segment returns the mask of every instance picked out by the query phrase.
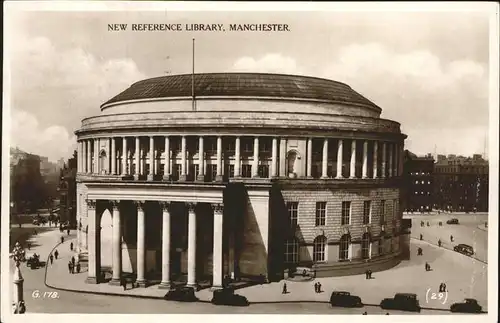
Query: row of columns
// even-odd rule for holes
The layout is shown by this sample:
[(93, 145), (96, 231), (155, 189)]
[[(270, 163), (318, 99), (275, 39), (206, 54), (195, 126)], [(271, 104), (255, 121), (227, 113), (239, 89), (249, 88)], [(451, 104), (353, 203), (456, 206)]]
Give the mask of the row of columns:
[[(89, 248), (88, 259), (89, 267), (87, 280), (94, 283), (99, 282), (97, 276), (100, 272), (100, 248), (98, 241), (100, 225), (99, 217), (96, 216), (96, 200), (87, 200), (87, 208), (89, 223)], [(212, 204), (214, 215), (213, 244), (213, 288), (222, 288), (223, 270), (223, 255), (222, 251), (223, 235), (223, 204)], [(112, 207), (112, 245), (113, 255), (111, 284), (117, 285), (121, 282), (122, 268), (122, 238), (119, 201), (111, 201)], [(170, 278), (170, 243), (171, 227), (170, 202), (160, 202), (162, 209), (162, 277), (159, 288), (169, 288), (171, 283)], [(147, 283), (145, 276), (145, 234), (146, 222), (144, 208), (144, 201), (136, 201), (137, 211), (137, 275), (136, 282), (140, 287), (145, 287)], [(188, 213), (188, 272), (187, 285), (194, 288), (197, 284), (196, 275), (196, 203), (187, 203)]]
[[(400, 176), (402, 172), (403, 145), (390, 142), (380, 142), (382, 150), (380, 176), (378, 170), (378, 157), (379, 141), (373, 141), (373, 148), (372, 178)], [(99, 164), (99, 156), (100, 138), (90, 140), (80, 140), (79, 145), (79, 154), (78, 173), (100, 173)], [(129, 175), (128, 158), (122, 158), (121, 174), (118, 174), (117, 160), (116, 155), (117, 149), (116, 140), (122, 140), (122, 155), (128, 156), (127, 137), (109, 138), (111, 149), (111, 160), (110, 171), (112, 175)], [(204, 165), (205, 158), (204, 149), (204, 137), (200, 135), (198, 149), (198, 180), (203, 180), (206, 171)], [(273, 137), (272, 142), (271, 167), (269, 177), (278, 177), (278, 139)], [(222, 137), (217, 136), (216, 171), (216, 180), (222, 180)], [(187, 175), (186, 150), (186, 136), (181, 136), (181, 168), (180, 181), (185, 180)], [(149, 161), (150, 167), (146, 179), (152, 181), (155, 174), (154, 163), (154, 136), (149, 136)], [(252, 177), (258, 177), (259, 155), (259, 137), (255, 137), (253, 146)], [(235, 137), (235, 158), (234, 177), (241, 177), (241, 166), (240, 137)], [(329, 139), (325, 138), (323, 142), (322, 159), (322, 178), (328, 178), (328, 151)], [(357, 140), (351, 140), (350, 173), (348, 178), (356, 178), (355, 170), (357, 151)], [(361, 178), (368, 178), (368, 141), (364, 139), (362, 151), (362, 173)], [(312, 137), (307, 140), (307, 177), (312, 177)], [(139, 175), (140, 151), (140, 138), (135, 136), (135, 162), (137, 169), (134, 176), (137, 180)], [(171, 174), (170, 163), (170, 153), (166, 153), (164, 157), (164, 179), (168, 180)], [(339, 139), (337, 145), (337, 161), (343, 161), (344, 140)], [(281, 138), (280, 149), (280, 159), (286, 157), (286, 140)], [(343, 178), (342, 169), (343, 162), (337, 162), (337, 178)], [(165, 135), (165, 151), (170, 152), (170, 137)], [(286, 176), (285, 169), (280, 168), (280, 177)], [(93, 151), (94, 157), (90, 157)], [(91, 145), (95, 146), (91, 150)]]

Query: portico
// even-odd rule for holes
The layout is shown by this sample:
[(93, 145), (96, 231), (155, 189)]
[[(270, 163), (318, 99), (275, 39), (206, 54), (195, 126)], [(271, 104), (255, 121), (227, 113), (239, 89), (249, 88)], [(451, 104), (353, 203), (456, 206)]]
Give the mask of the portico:
[[(125, 258), (131, 258), (131, 268), (136, 277), (135, 281), (138, 286), (145, 287), (149, 284), (147, 273), (154, 269), (151, 260), (156, 261), (157, 257), (150, 257), (151, 251), (156, 245), (153, 230), (160, 232), (155, 223), (161, 223), (161, 239), (158, 244), (161, 248), (161, 281), (158, 288), (170, 288), (172, 276), (172, 262), (171, 255), (180, 249), (184, 249), (182, 236), (179, 232), (183, 222), (187, 220), (187, 286), (197, 287), (197, 264), (201, 255), (197, 255), (197, 238), (207, 234), (206, 225), (197, 227), (208, 220), (213, 221), (211, 253), (212, 259), (212, 288), (221, 288), (224, 274), (223, 261), (223, 238), (224, 208), (221, 189), (214, 187), (199, 188), (195, 191), (189, 188), (127, 185), (119, 188), (96, 184), (89, 184), (88, 199), (85, 202), (87, 212), (86, 217), (88, 228), (88, 272), (87, 283), (101, 283), (101, 245), (104, 227), (100, 228), (101, 218), (108, 211), (112, 218), (111, 239), (112, 259), (111, 263), (112, 277), (110, 284), (119, 285), (123, 272)], [(135, 236), (135, 256), (133, 242), (129, 244), (130, 236)], [(132, 226), (136, 228), (135, 234), (130, 234)]]

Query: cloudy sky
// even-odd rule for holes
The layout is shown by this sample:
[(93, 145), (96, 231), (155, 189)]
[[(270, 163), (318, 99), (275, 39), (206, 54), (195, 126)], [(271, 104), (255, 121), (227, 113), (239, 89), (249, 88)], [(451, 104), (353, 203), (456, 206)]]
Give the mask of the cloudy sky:
[[(430, 152), (464, 154), (483, 153), (488, 133), (489, 22), (486, 13), (454, 12), (395, 12), (391, 13), (345, 12), (139, 12), (10, 12), (10, 39), (7, 44), (11, 60), (11, 144), (30, 152), (47, 156), (52, 160), (69, 157), (76, 144), (74, 133), (84, 117), (97, 115), (101, 104), (136, 81), (145, 78), (191, 71), (191, 38), (196, 37), (196, 72), (255, 71), (311, 75), (345, 82), (381, 107), (382, 117), (398, 121), (407, 135), (406, 148), (418, 154)], [(107, 32), (107, 25), (113, 23), (287, 23), (291, 32), (278, 33), (238, 32)]]

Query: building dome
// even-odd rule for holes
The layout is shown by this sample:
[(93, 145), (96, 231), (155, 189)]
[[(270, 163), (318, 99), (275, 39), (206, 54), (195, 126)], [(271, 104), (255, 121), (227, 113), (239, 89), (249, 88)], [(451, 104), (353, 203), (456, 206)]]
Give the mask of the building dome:
[[(380, 112), (380, 108), (345, 84), (326, 79), (304, 76), (262, 73), (205, 73), (203, 74), (194, 74), (194, 92), (196, 97), (212, 98), (217, 97), (234, 97), (300, 100), (306, 101), (333, 103), (360, 106)], [(158, 77), (144, 80), (134, 83), (127, 89), (102, 105), (104, 106), (119, 102), (135, 100), (163, 99), (170, 98), (192, 98), (193, 74), (184, 74)]]

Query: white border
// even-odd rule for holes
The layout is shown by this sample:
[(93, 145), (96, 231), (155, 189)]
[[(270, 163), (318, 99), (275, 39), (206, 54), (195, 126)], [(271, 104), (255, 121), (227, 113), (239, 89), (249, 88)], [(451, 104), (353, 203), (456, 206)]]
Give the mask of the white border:
[[(16, 11), (127, 11), (131, 10), (152, 11), (222, 11), (262, 11), (288, 11), (293, 12), (316, 11), (369, 12), (421, 11), (448, 12), (482, 12), (490, 14), (490, 101), (489, 157), (490, 187), (489, 241), (488, 256), (489, 261), (488, 292), (488, 315), (477, 317), (476, 320), (497, 322), (497, 289), (493, 286), (498, 286), (497, 250), (494, 246), (498, 243), (498, 144), (499, 98), (498, 94), (499, 84), (499, 60), (498, 43), (499, 37), (498, 4), (490, 2), (384, 2), (344, 3), (305, 3), (296, 2), (283, 4), (282, 2), (223, 2), (132, 2), (104, 1), (100, 2), (72, 1), (45, 2), (41, 1), (13, 1), (4, 3), (5, 13), (4, 43), (9, 43), (9, 38), (14, 35), (8, 32), (9, 15)], [(145, 322), (156, 322), (162, 320), (198, 320), (202, 319), (206, 322), (230, 322), (236, 319), (242, 323), (265, 319), (277, 322), (302, 322), (308, 318), (302, 315), (232, 315), (140, 315), (120, 315), (100, 314), (81, 314), (77, 315), (67, 314), (51, 315), (45, 314), (11, 315), (10, 298), (6, 292), (2, 298), (2, 321), (11, 322), (39, 322), (44, 319), (53, 322), (86, 322), (90, 320), (118, 320), (122, 322), (133, 322), (139, 319)], [(2, 224), (2, 273), (8, 273), (9, 269), (8, 253), (9, 235), (9, 173), (10, 113), (10, 77), (9, 52), (5, 48), (3, 84), (4, 84), (2, 154)], [(475, 318), (465, 315), (425, 315), (389, 316), (317, 315), (313, 320), (328, 322), (332, 320), (343, 322), (352, 320), (356, 321), (385, 322), (416, 322), (426, 320), (444, 322), (469, 322)], [(10, 291), (9, 275), (1, 275), (2, 291)]]

